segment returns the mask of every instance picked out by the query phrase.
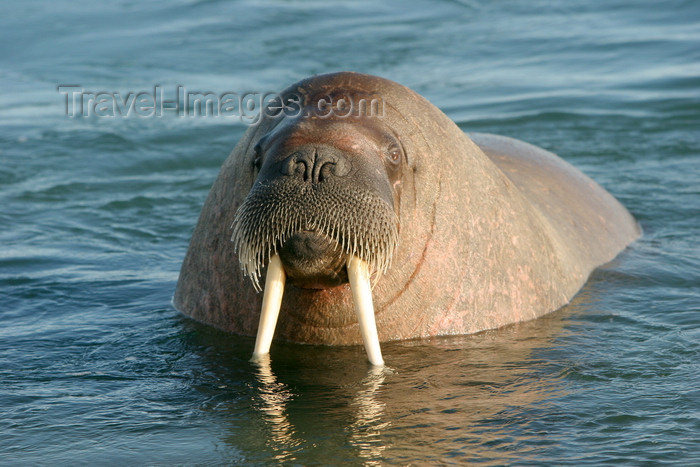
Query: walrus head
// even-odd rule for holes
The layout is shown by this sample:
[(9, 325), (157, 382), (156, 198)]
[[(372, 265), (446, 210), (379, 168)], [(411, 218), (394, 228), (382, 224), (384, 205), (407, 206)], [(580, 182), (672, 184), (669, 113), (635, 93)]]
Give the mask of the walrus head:
[[(260, 291), (259, 277), (267, 264), (267, 282), (255, 354), (265, 354), (269, 348), (264, 335), (272, 336), (285, 281), (292, 286), (305, 289), (326, 289), (350, 282), (361, 327), (374, 325), (369, 277), (373, 275), (375, 280), (389, 268), (399, 235), (398, 198), (404, 154), (399, 138), (374, 115), (354, 115), (319, 117), (303, 109), (296, 118), (285, 118), (253, 143), (250, 161), (256, 182), (236, 212), (232, 236), (243, 272), (250, 277), (255, 288)], [(372, 352), (376, 353), (373, 363), (382, 363), (375, 329), (363, 329), (363, 337), (369, 333), (376, 342), (370, 343), (364, 338), (372, 362)], [(266, 315), (271, 313), (276, 318), (265, 326)], [(280, 295), (268, 298), (269, 289), (276, 289)], [(313, 96), (304, 102), (315, 102)]]
[(398, 237), (398, 218), (395, 212), (393, 182), (397, 181), (401, 164), (401, 148), (396, 138), (388, 132), (379, 135), (376, 127), (338, 120), (332, 121), (316, 119), (298, 121), (281, 125), (265, 135), (254, 146), (253, 163), (258, 174), (253, 187), (236, 213), (232, 238), (236, 246), (244, 273), (251, 278), (258, 289), (260, 272), (274, 254), (279, 254), (290, 284), (303, 288), (327, 288), (348, 282), (345, 265), (347, 255), (354, 255), (368, 264), (370, 271), (381, 273), (388, 269)]

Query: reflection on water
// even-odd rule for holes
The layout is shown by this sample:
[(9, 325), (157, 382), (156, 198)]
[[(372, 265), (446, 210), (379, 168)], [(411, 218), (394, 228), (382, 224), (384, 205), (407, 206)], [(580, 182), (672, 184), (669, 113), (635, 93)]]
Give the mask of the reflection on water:
[(378, 399), (379, 391), (383, 384), (386, 376), (392, 371), (387, 368), (372, 367), (369, 371), (367, 376), (362, 382), (361, 386), (350, 405), (355, 413), (355, 421), (349, 428), (350, 434), (349, 443), (358, 448), (358, 456), (366, 461), (365, 465), (380, 465), (383, 452), (386, 448), (382, 436), (383, 432), (390, 424), (384, 417), (385, 404)]
[(287, 415), (287, 403), (294, 396), (284, 383), (279, 383), (270, 366), (269, 355), (261, 356), (256, 362), (257, 370), (256, 376), (259, 383), (258, 394), (260, 404), (255, 406), (261, 413), (269, 429), (268, 447), (274, 452), (274, 460), (282, 462), (296, 460), (294, 453), (302, 443), (295, 438), (294, 428), (289, 421)]
[[(288, 417), (288, 403), (294, 395), (284, 383), (280, 383), (271, 368), (269, 355), (257, 359), (255, 363), (257, 369), (256, 376), (258, 384), (257, 397), (260, 403), (253, 406), (259, 411), (269, 431), (267, 445), (274, 453), (274, 460), (281, 462), (292, 462), (297, 460), (296, 453), (305, 442), (300, 440)], [(390, 424), (382, 418), (385, 404), (376, 397), (384, 381), (386, 375), (391, 373), (391, 369), (372, 367), (362, 381), (348, 408), (355, 414), (355, 421), (347, 427), (349, 445), (357, 448), (357, 456), (368, 465), (380, 465), (383, 451), (387, 447), (383, 444), (382, 432)]]
[[(563, 327), (567, 317), (580, 306), (586, 306), (591, 296), (584, 291), (565, 309), (535, 321), (477, 335), (386, 344), (384, 348), (389, 368), (380, 369), (367, 366), (361, 348), (330, 348), (276, 343), (270, 356), (254, 364), (246, 362), (253, 341), (231, 347), (231, 336), (221, 333), (221, 342), (205, 356), (219, 381), (248, 379), (245, 389), (218, 406), (217, 411), (228, 431), (223, 437), (231, 450), (243, 454), (248, 462), (309, 463), (331, 464), (346, 463), (377, 465), (388, 462), (402, 463), (441, 459), (446, 462), (475, 461), (490, 459), (515, 460), (516, 456), (557, 442), (533, 425), (548, 405), (567, 392), (564, 376), (568, 369), (555, 366), (541, 355), (557, 350), (557, 338), (570, 333)], [(210, 334), (206, 339), (209, 344), (216, 341)]]

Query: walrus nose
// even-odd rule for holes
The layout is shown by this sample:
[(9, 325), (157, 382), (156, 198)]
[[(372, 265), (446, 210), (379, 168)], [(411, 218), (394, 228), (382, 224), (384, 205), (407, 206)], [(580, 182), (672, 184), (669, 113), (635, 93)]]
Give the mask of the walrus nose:
[(290, 176), (300, 177), (303, 181), (313, 183), (320, 183), (326, 180), (330, 177), (341, 177), (346, 176), (350, 169), (349, 163), (345, 157), (337, 151), (326, 148), (308, 148), (308, 149), (295, 152), (287, 157), (282, 164), (282, 174)]

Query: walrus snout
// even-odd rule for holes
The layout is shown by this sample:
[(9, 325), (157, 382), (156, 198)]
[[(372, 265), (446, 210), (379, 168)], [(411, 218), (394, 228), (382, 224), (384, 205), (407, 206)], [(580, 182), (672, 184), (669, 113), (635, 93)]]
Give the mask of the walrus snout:
[(377, 277), (388, 270), (398, 239), (398, 217), (394, 207), (394, 192), (386, 174), (381, 155), (374, 157), (364, 136), (344, 126), (339, 127), (347, 141), (343, 144), (331, 144), (314, 136), (315, 127), (300, 124), (301, 130), (295, 126), (284, 127), (279, 133), (270, 132), (257, 142), (250, 160), (258, 170), (255, 182), (234, 216), (232, 239), (244, 274), (250, 277), (256, 290), (261, 290), (259, 280), (262, 270), (274, 254), (279, 255), (291, 284), (303, 288), (329, 288), (348, 282), (344, 259), (351, 254), (367, 263), (369, 271)]

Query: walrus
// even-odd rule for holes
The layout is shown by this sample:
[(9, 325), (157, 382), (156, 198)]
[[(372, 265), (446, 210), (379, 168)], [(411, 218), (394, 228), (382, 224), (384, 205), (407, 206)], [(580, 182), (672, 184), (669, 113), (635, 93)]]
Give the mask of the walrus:
[[(508, 137), (476, 133), (467, 135), (439, 109), (413, 91), (390, 80), (363, 74), (343, 72), (310, 77), (293, 84), (269, 102), (259, 121), (247, 130), (222, 166), (203, 207), (181, 269), (173, 301), (176, 308), (196, 320), (241, 335), (257, 336), (253, 357), (267, 356), (273, 337), (293, 342), (330, 345), (364, 345), (371, 364), (383, 365), (380, 342), (437, 336), (469, 334), (539, 317), (566, 305), (583, 285), (594, 268), (608, 262), (641, 234), (636, 220), (612, 195), (571, 165), (550, 152)], [(263, 276), (266, 290), (259, 293)]]

